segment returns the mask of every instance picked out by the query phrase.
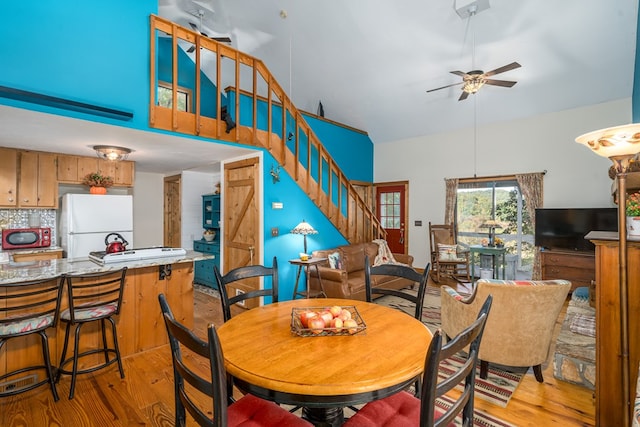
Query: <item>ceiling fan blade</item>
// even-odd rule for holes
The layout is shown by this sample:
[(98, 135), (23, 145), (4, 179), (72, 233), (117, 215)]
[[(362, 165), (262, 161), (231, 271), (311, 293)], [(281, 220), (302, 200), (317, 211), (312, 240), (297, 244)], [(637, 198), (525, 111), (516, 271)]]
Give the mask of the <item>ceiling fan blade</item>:
[(509, 64), (498, 68), (488, 72), (484, 73), (484, 76), (487, 77), (505, 72), (521, 67), (520, 63), (515, 62), (513, 62)]
[(439, 90), (450, 87), (459, 85), (463, 83), (464, 82), (461, 82), (457, 83), (451, 84), (444, 86), (433, 89), (428, 90), (425, 92), (431, 92)]
[(458, 100), (459, 101), (466, 100), (469, 95), (469, 93), (464, 91), (463, 90)]
[(195, 45), (192, 45), (187, 51), (187, 53), (191, 53), (195, 51), (196, 49)]
[(514, 81), (498, 80), (490, 79), (485, 80), (485, 84), (498, 86), (507, 87), (512, 87), (518, 82)]
[(211, 39), (212, 39), (219, 42), (224, 43), (230, 43), (232, 42), (230, 38), (228, 37), (211, 37)]
[(453, 74), (463, 77), (467, 76), (467, 73), (465, 73), (461, 71), (450, 71), (451, 74)]
[(188, 22), (190, 26), (191, 26), (193, 30), (199, 33), (200, 33), (200, 31), (197, 25), (191, 22)]

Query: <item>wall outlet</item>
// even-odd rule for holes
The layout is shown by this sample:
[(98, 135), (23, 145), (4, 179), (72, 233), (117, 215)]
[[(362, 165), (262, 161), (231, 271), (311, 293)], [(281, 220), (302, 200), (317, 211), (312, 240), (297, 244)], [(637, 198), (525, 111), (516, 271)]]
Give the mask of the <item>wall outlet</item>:
[[(239, 289), (235, 289), (235, 294), (236, 296), (241, 295), (246, 293), (244, 291)], [(236, 303), (237, 304), (240, 306), (244, 307), (245, 305), (245, 301), (241, 301)]]
[(279, 234), (279, 229), (277, 227), (273, 227), (272, 229), (271, 227), (271, 236), (273, 237), (277, 237)]

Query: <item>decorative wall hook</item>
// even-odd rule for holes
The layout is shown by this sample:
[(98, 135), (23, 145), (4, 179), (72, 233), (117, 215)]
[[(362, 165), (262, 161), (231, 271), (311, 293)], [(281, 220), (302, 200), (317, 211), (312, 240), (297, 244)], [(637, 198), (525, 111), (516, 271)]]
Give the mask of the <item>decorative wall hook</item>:
[(280, 166), (277, 166), (275, 169), (273, 165), (271, 166), (270, 175), (272, 176), (274, 185), (277, 181), (278, 183), (280, 179), (279, 176), (280, 170)]

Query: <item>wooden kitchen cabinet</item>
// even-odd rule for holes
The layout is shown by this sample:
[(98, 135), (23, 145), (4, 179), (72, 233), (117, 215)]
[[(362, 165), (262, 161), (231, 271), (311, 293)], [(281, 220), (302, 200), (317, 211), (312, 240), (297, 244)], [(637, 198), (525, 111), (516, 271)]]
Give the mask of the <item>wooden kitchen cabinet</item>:
[(17, 194), (18, 172), (18, 154), (17, 150), (9, 148), (0, 148), (0, 206), (5, 207), (17, 207)]
[(62, 259), (63, 255), (63, 249), (61, 248), (59, 249), (55, 249), (43, 251), (31, 252), (27, 251), (23, 252), (17, 252), (13, 253), (12, 257), (14, 262), (47, 261), (45, 260)]
[(58, 200), (58, 196), (56, 154), (50, 153), (26, 151), (20, 151), (20, 167), (18, 197), (18, 207), (29, 208), (57, 208)]
[(91, 157), (63, 155), (58, 158), (57, 175), (58, 181), (71, 184), (82, 184), (83, 178), (90, 173), (99, 172), (103, 175), (113, 177), (115, 186), (133, 186), (134, 180), (134, 162), (129, 161), (117, 162), (112, 162)]
[(553, 250), (543, 250), (541, 254), (542, 278), (544, 280), (563, 279), (571, 282), (571, 292), (579, 287), (589, 287), (595, 278), (595, 262), (594, 253), (590, 252), (567, 251)]

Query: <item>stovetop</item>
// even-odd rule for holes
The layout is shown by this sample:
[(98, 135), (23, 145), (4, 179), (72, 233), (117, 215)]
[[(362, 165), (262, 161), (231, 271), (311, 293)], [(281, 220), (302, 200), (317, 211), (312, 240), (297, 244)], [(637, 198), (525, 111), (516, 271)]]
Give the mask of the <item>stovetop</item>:
[(132, 261), (147, 259), (171, 257), (186, 255), (186, 250), (182, 248), (160, 247), (151, 247), (149, 248), (142, 248), (127, 250), (122, 252), (110, 253), (108, 254), (104, 251), (100, 251), (90, 252), (89, 259), (97, 263), (103, 264)]

